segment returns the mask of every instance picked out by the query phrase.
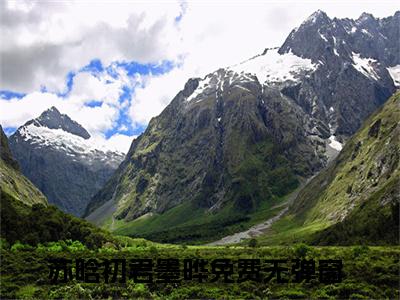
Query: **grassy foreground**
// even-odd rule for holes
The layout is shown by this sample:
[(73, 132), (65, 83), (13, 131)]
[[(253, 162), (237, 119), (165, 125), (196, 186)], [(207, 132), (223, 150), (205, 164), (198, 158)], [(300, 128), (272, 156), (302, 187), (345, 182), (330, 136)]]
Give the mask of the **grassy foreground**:
[[(3, 242), (1, 252), (1, 299), (8, 299), (123, 299), (239, 299), (399, 299), (399, 269), (400, 247), (374, 247), (360, 246), (338, 247), (311, 247), (301, 243), (291, 247), (216, 247), (160, 245), (141, 239), (121, 238), (118, 246), (109, 243), (96, 250), (89, 250), (82, 243), (73, 241), (54, 242), (34, 247), (17, 243), (11, 246)], [(260, 259), (263, 268), (265, 259), (298, 259), (338, 259), (343, 261), (343, 279), (341, 283), (329, 284), (319, 283), (318, 278), (298, 283), (277, 283), (275, 279), (262, 283), (250, 281), (227, 283), (222, 281), (199, 283), (195, 280), (172, 283), (137, 283), (127, 277), (126, 283), (105, 283), (101, 279), (99, 283), (84, 283), (74, 280), (67, 283), (52, 284), (49, 278), (48, 258), (67, 258), (71, 259), (82, 258), (86, 259), (93, 258), (100, 260), (118, 258), (127, 259), (152, 258), (154, 262), (161, 258), (175, 258), (181, 261), (186, 258), (211, 260), (218, 259)], [(238, 276), (235, 271), (233, 279)]]

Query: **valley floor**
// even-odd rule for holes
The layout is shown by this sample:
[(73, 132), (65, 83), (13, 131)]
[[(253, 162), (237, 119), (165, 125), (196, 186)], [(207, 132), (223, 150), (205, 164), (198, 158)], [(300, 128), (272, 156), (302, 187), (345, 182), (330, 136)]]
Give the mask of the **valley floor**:
[(286, 201), (275, 206), (270, 209), (273, 210), (282, 206), (282, 210), (280, 211), (274, 216), (260, 223), (259, 223), (244, 231), (238, 232), (231, 235), (226, 236), (214, 242), (206, 244), (210, 246), (227, 245), (240, 243), (245, 240), (257, 237), (265, 234), (268, 229), (272, 226), (272, 224), (281, 219), (287, 212), (290, 206), (295, 200), (302, 189), (306, 186), (309, 181), (313, 179), (317, 175), (314, 175), (301, 184), (298, 188), (289, 195), (287, 197)]
[(256, 237), (266, 233), (264, 231), (271, 227), (274, 222), (278, 220), (288, 211), (288, 207), (286, 207), (275, 216), (261, 223), (251, 227), (250, 229), (227, 236), (217, 241), (205, 245), (216, 246), (234, 244), (242, 242), (244, 240)]

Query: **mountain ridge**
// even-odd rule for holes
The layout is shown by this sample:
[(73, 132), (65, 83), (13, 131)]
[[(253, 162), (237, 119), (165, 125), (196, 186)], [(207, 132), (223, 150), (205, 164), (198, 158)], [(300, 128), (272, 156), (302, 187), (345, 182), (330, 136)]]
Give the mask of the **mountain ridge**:
[(38, 127), (42, 126), (51, 129), (60, 129), (64, 131), (72, 134), (81, 137), (86, 140), (90, 138), (90, 134), (78, 123), (71, 119), (68, 115), (60, 113), (58, 109), (54, 105), (41, 114), (38, 118), (26, 122), (23, 126), (28, 126), (31, 124), (37, 125)]
[(50, 202), (65, 211), (78, 216), (82, 215), (90, 198), (106, 181), (124, 158), (122, 153), (111, 151), (95, 143), (89, 133), (79, 124), (66, 115), (59, 112), (56, 107), (52, 107), (42, 113), (39, 117), (29, 121), (17, 129), (15, 133), (10, 136), (10, 147), (13, 154), (20, 165), (22, 171), (48, 198)]

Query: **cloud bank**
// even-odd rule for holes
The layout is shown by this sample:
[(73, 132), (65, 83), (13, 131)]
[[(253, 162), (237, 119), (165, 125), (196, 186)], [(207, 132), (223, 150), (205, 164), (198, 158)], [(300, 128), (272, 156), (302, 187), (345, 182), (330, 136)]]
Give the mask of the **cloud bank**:
[(133, 138), (144, 130), (151, 118), (159, 114), (181, 89), (190, 77), (202, 77), (219, 68), (235, 64), (262, 52), (264, 48), (281, 45), (289, 32), (317, 9), (325, 10), (330, 17), (345, 17), (356, 18), (364, 11), (373, 13), (377, 18), (391, 15), (397, 10), (392, 1), (332, 1), (324, 3), (309, 0), (297, 1), (162, 1), (95, 2), (89, 1), (0, 1), (0, 22), (2, 41), (0, 45), (0, 122), (9, 132), (53, 105), (83, 125), (91, 134), (102, 138), (126, 151)]

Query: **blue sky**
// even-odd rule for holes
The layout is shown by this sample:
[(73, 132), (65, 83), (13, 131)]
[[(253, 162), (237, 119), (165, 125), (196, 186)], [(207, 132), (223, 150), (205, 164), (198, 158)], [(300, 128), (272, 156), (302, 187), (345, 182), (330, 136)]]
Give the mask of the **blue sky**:
[[(124, 68), (127, 72), (127, 76), (140, 75), (149, 75), (158, 76), (170, 72), (174, 66), (174, 63), (171, 61), (164, 61), (159, 64), (142, 64), (135, 62), (129, 62), (117, 63), (118, 66)], [(116, 133), (122, 133), (130, 136), (134, 135), (135, 136), (139, 135), (143, 132), (147, 125), (139, 125), (133, 126), (131, 119), (129, 116), (127, 107), (120, 110), (120, 116), (117, 121), (115, 126), (105, 132), (106, 138), (110, 137)], [(135, 87), (130, 87), (125, 85), (122, 89), (123, 91), (119, 97), (119, 101), (122, 102), (125, 100), (131, 101), (131, 97), (135, 90)], [(96, 59), (96, 71), (101, 72), (101, 62)], [(112, 71), (106, 67), (105, 71), (112, 74)], [(118, 130), (122, 127), (126, 128), (126, 130)]]

